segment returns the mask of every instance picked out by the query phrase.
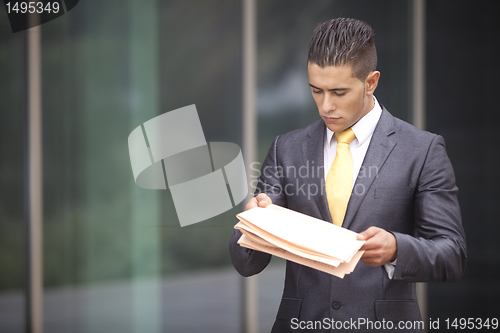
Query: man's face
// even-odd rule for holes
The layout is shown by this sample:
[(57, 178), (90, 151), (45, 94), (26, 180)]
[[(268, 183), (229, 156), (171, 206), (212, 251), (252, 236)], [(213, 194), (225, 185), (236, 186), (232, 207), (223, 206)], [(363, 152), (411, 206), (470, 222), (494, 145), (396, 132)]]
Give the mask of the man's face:
[(373, 108), (373, 92), (368, 81), (363, 82), (352, 75), (352, 66), (348, 65), (342, 66), (327, 66), (323, 68), (313, 62), (308, 64), (309, 83), (313, 97), (317, 105), (320, 115), (329, 129), (334, 132), (340, 132), (352, 126)]

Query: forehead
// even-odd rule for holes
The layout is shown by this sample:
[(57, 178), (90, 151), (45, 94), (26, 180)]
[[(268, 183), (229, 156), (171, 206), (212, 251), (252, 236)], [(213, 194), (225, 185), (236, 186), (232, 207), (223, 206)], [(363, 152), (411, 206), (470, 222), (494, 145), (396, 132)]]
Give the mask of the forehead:
[(358, 79), (354, 77), (351, 65), (333, 66), (328, 66), (322, 67), (314, 63), (309, 62), (308, 64), (309, 84), (319, 88), (326, 89), (332, 89), (339, 88), (339, 86), (348, 87), (361, 83)]

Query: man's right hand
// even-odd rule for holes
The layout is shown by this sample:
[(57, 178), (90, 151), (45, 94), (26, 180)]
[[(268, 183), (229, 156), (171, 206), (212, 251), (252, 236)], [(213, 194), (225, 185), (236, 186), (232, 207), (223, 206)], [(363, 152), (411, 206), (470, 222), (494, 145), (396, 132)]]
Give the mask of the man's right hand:
[(264, 208), (273, 203), (269, 196), (263, 193), (261, 193), (255, 197), (251, 198), (248, 202), (244, 210), (248, 210), (253, 208), (260, 207)]

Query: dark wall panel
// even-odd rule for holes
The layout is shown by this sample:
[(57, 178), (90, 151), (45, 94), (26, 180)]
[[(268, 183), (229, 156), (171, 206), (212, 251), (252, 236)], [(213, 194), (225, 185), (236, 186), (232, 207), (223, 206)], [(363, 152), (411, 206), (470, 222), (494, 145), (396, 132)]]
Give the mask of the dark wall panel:
[(498, 55), (500, 24), (498, 16), (500, 2), (496, 1), (440, 1), (427, 1), (427, 129), (444, 136), (449, 156), (455, 168), (464, 227), (467, 235), (468, 259), (466, 272), (461, 282), (450, 284), (429, 284), (429, 316), (433, 318), (440, 317), (442, 327), (446, 318), (487, 318), (498, 317), (500, 313), (500, 288), (498, 273), (500, 269), (500, 242), (498, 238), (500, 231), (500, 175), (497, 168), (500, 164), (500, 123), (498, 97), (500, 68)]

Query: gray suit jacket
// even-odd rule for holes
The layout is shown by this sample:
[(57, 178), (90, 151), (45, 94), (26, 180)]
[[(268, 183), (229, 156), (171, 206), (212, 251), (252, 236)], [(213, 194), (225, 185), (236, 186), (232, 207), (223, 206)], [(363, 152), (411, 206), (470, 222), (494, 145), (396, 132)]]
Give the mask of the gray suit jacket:
[[(446, 153), (443, 137), (419, 129), (394, 117), (384, 108), (374, 132), (349, 202), (343, 226), (356, 232), (361, 232), (373, 225), (394, 233), (397, 241), (397, 263), (393, 279), (389, 279), (384, 267), (373, 268), (359, 262), (354, 272), (341, 279), (302, 265), (287, 261), (283, 295), (272, 332), (297, 332), (311, 322), (318, 326), (309, 332), (330, 332), (331, 320), (350, 323), (343, 325), (346, 332), (359, 331), (374, 331), (378, 323), (391, 321), (396, 329), (401, 321), (420, 321), (421, 317), (415, 293), (415, 282), (458, 281), (465, 270), (466, 246), (453, 170)], [(275, 204), (331, 222), (324, 186), (323, 157), (323, 141), (326, 125), (320, 120), (305, 128), (290, 132), (275, 139), (262, 166), (257, 191), (267, 193)], [(235, 229), (230, 241), (230, 253), (234, 267), (243, 277), (260, 273), (270, 261), (271, 255), (241, 247), (236, 243), (242, 233)]]

